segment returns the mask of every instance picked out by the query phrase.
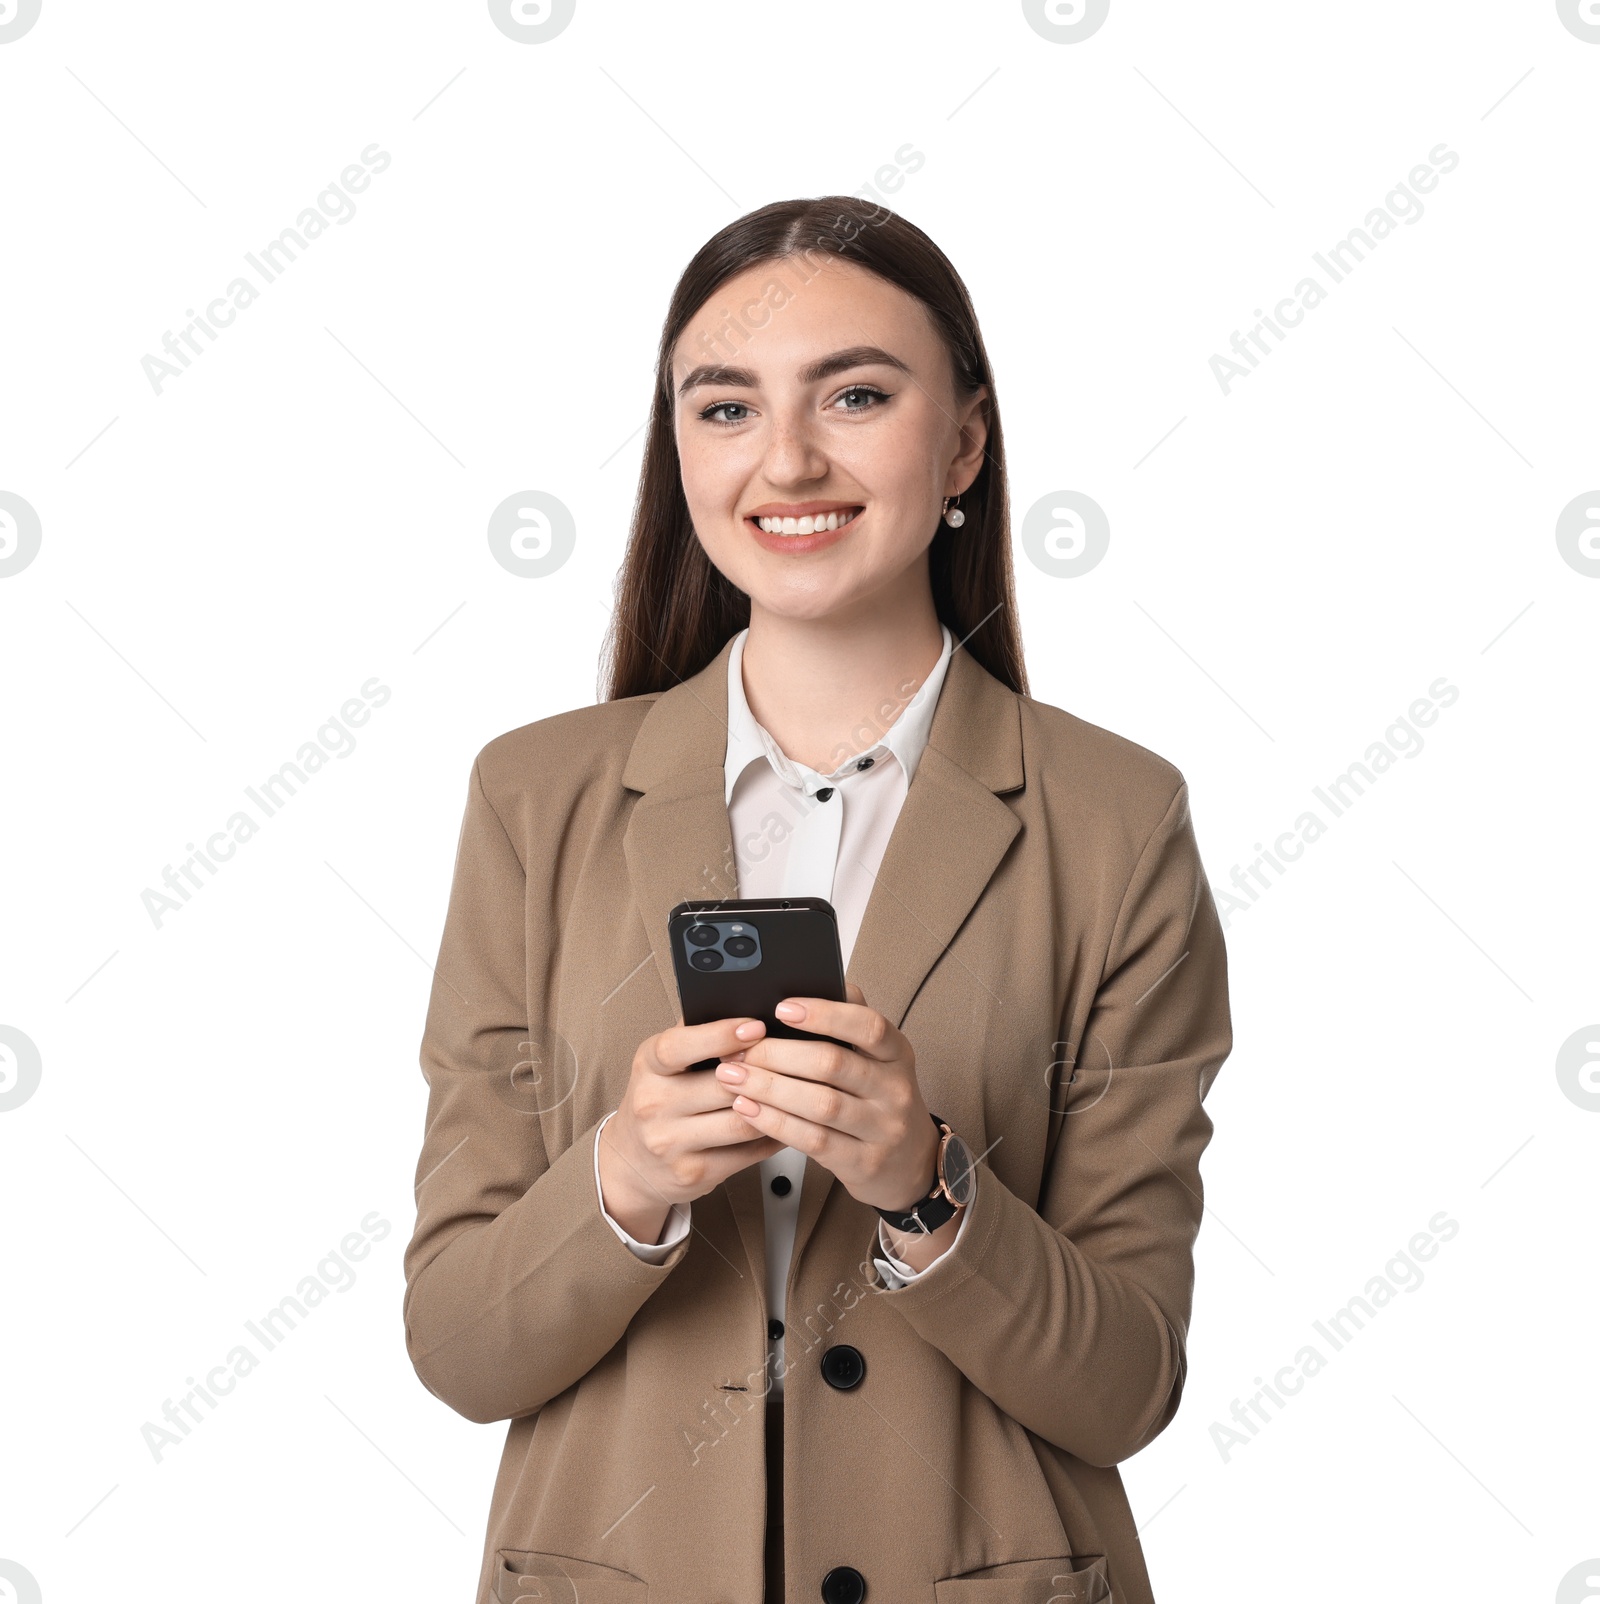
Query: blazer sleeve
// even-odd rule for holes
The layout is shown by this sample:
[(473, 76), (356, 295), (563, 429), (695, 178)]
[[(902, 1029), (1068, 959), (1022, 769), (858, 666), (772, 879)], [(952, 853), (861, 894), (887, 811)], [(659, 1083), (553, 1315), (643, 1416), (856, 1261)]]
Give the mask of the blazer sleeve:
[[(425, 1130), (416, 1175), (417, 1218), (405, 1256), (404, 1326), (408, 1353), (423, 1385), (461, 1414), (480, 1423), (532, 1414), (591, 1370), (623, 1336), (633, 1316), (688, 1252), (685, 1236), (656, 1264), (633, 1253), (605, 1219), (595, 1176), (596, 1122), (553, 1157), (546, 1149), (544, 1117), (528, 1109), (514, 1076), (543, 1039), (540, 1021), (530, 1021), (529, 967), (547, 963), (555, 915), (543, 890), (530, 899), (525, 866), (482, 784), (482, 753), (473, 768), (420, 1054), (428, 1095)], [(539, 949), (529, 952), (530, 929)]]
[(1186, 1370), (1185, 1345), (1192, 1302), (1193, 1248), (1203, 1210), (1199, 1161), (1214, 1129), (1201, 1103), (1232, 1046), (1223, 933), (1193, 835), (1186, 784), (1182, 783), (1144, 847), (1127, 886), (1069, 1084), (1064, 1077), (1052, 1100), (1060, 1115), (1036, 1205), (1013, 1192), (985, 1165), (963, 1233), (923, 1277), (902, 1288), (877, 1292), (988, 1397), (1030, 1431), (1093, 1465), (1109, 1466), (1129, 1457), (1158, 1435), (1176, 1414)]

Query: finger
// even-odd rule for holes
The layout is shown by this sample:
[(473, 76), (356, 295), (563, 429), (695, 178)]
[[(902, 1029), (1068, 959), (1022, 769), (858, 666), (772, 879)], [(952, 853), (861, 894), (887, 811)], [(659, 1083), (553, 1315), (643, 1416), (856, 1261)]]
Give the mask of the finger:
[(735, 1111), (748, 1112), (747, 1103), (773, 1108), (811, 1124), (864, 1141), (876, 1132), (880, 1116), (875, 1104), (828, 1084), (784, 1075), (743, 1064), (736, 1067), (745, 1071), (745, 1081), (726, 1085)]
[[(737, 1148), (740, 1144), (756, 1142), (764, 1144), (770, 1139), (753, 1129), (749, 1120), (725, 1104), (721, 1108), (705, 1113), (694, 1115), (682, 1122), (683, 1140), (685, 1147), (696, 1150)], [(771, 1150), (775, 1152), (784, 1144), (774, 1139)], [(761, 1157), (771, 1156), (762, 1152)]]
[(763, 1020), (749, 1018), (732, 1018), (693, 1026), (677, 1026), (659, 1034), (653, 1054), (647, 1055), (657, 1073), (666, 1074), (680, 1073), (693, 1063), (730, 1055), (758, 1040), (766, 1033)]
[(782, 1107), (741, 1097), (735, 1100), (734, 1112), (752, 1128), (810, 1156), (837, 1172), (848, 1156), (845, 1144), (855, 1148), (862, 1145), (855, 1136), (815, 1122)]
[(768, 1037), (741, 1049), (737, 1055), (727, 1055), (734, 1063), (751, 1070), (758, 1068), (834, 1086), (855, 1096), (865, 1096), (878, 1071), (874, 1062), (846, 1047), (841, 1047), (832, 1042), (798, 1040), (776, 1037)]
[(846, 982), (847, 1001), (854, 1004), (865, 1004), (865, 997), (861, 989), (855, 982)]
[(670, 1099), (656, 1116), (674, 1122), (671, 1128), (673, 1136), (681, 1136), (681, 1129), (676, 1122), (687, 1120), (692, 1121), (709, 1114), (726, 1114), (733, 1097), (744, 1088), (723, 1082), (713, 1073), (680, 1074), (671, 1081)]
[[(727, 1089), (712, 1087), (727, 1094), (721, 1104), (707, 1111), (690, 1113), (656, 1122), (657, 1135), (664, 1152), (680, 1155), (716, 1150), (719, 1155), (722, 1150), (744, 1143), (768, 1139), (752, 1128), (749, 1121), (731, 1108)], [(703, 1077), (709, 1086), (711, 1077)]]
[(716, 1146), (735, 1140), (749, 1139), (750, 1133), (736, 1117), (730, 1115), (731, 1102), (738, 1089), (719, 1082), (712, 1073), (667, 1076), (659, 1097), (651, 1099), (655, 1105), (646, 1116), (630, 1111), (629, 1122), (637, 1132), (647, 1122), (654, 1140), (663, 1151), (683, 1151), (711, 1144), (705, 1141), (702, 1132), (718, 1132)]
[[(711, 1162), (712, 1174), (724, 1178), (749, 1164), (771, 1156), (782, 1149), (784, 1143), (755, 1131), (749, 1121), (725, 1107), (717, 1113), (695, 1116), (689, 1120), (674, 1121), (671, 1128), (681, 1150), (714, 1152)], [(665, 1196), (621, 1149), (614, 1149), (614, 1156), (631, 1171), (639, 1186), (655, 1196)]]
[[(806, 997), (784, 999), (777, 1006), (777, 1017), (810, 1033), (829, 1036), (846, 1042), (868, 1057), (886, 1062), (905, 1056), (905, 1038), (881, 1013), (862, 1004)], [(797, 1006), (801, 1011), (801, 1017), (791, 1017), (791, 1010)]]

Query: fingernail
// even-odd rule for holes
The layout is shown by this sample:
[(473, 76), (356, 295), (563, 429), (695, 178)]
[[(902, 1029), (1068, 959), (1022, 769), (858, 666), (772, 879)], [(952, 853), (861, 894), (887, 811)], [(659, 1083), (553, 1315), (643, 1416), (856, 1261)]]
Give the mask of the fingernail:
[(742, 1113), (754, 1113), (758, 1111), (758, 1105), (748, 1097), (740, 1096), (735, 1098), (732, 1106)]
[(778, 1016), (789, 1022), (797, 1022), (806, 1016), (806, 1011), (802, 1004), (791, 1001), (783, 1001), (776, 1006), (775, 1011)]
[(717, 1071), (718, 1077), (727, 1082), (737, 1084), (743, 1082), (746, 1078), (746, 1071), (739, 1065), (725, 1061), (719, 1064)]
[(736, 1027), (735, 1034), (739, 1039), (748, 1041), (753, 1040), (762, 1033), (763, 1027), (760, 1021), (748, 1021)]

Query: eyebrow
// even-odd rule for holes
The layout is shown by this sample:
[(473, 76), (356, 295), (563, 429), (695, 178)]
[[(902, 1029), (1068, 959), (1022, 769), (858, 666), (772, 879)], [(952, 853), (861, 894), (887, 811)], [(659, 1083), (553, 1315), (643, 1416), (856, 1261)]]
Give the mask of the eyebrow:
[[(817, 360), (799, 371), (801, 383), (812, 384), (859, 366), (876, 364), (890, 366), (909, 375), (911, 370), (908, 364), (879, 347), (864, 345), (840, 350)], [(758, 388), (757, 377), (751, 370), (722, 364), (703, 364), (691, 370), (677, 390), (680, 397), (698, 386)]]

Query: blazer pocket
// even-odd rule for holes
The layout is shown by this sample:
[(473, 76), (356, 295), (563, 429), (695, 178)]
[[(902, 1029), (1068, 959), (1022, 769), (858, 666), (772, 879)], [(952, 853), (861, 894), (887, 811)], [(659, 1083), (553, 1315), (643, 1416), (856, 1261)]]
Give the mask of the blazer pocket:
[(494, 1594), (495, 1604), (645, 1604), (649, 1590), (644, 1580), (628, 1572), (593, 1562), (543, 1552), (497, 1550)]
[(1022, 1561), (995, 1565), (934, 1582), (936, 1604), (1117, 1604), (1110, 1586), (1104, 1555), (1080, 1555), (1068, 1557)]

